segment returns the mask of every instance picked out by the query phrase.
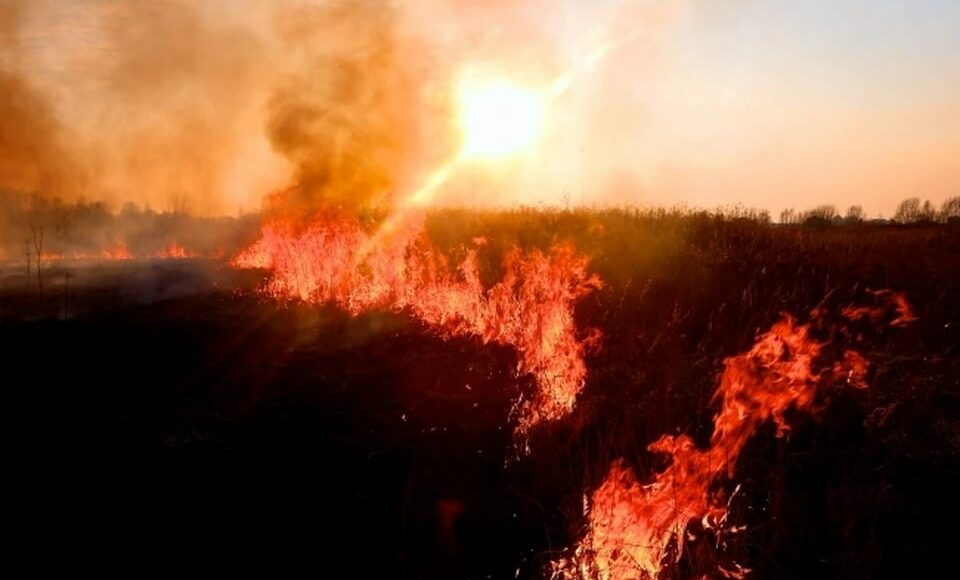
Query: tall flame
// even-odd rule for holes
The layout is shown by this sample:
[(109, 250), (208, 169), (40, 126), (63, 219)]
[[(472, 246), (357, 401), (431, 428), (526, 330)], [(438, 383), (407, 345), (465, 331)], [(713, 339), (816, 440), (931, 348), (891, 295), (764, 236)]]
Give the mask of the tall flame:
[[(779, 437), (789, 430), (784, 413), (789, 409), (809, 412), (816, 411), (815, 400), (818, 386), (825, 381), (845, 382), (862, 389), (868, 367), (866, 360), (856, 352), (847, 350), (838, 361), (825, 361), (824, 343), (810, 336), (810, 327), (787, 315), (760, 338), (748, 352), (727, 359), (714, 399), (720, 403), (709, 447), (700, 450), (688, 435), (664, 436), (650, 445), (648, 450), (670, 456), (672, 462), (647, 485), (641, 485), (634, 474), (621, 460), (613, 463), (604, 482), (590, 496), (587, 531), (570, 556), (553, 563), (554, 577), (611, 580), (658, 577), (672, 548), (677, 561), (683, 553), (686, 527), (693, 521), (701, 521), (705, 528), (721, 529), (727, 518), (727, 504), (719, 492), (712, 493), (713, 486), (722, 476), (732, 477), (741, 450), (760, 425), (773, 420)], [(903, 295), (891, 293), (883, 294), (897, 311), (911, 312)], [(885, 307), (855, 309), (859, 316), (881, 319)], [(746, 569), (720, 570), (726, 576), (742, 576)], [(844, 309), (847, 318), (854, 310)], [(901, 316), (890, 322), (896, 326)]]
[(406, 312), (427, 324), (443, 336), (475, 336), (486, 342), (512, 346), (518, 354), (518, 373), (533, 375), (538, 390), (533, 398), (520, 404), (517, 431), (521, 434), (542, 421), (560, 418), (571, 411), (587, 374), (584, 358), (585, 342), (578, 334), (572, 310), (576, 300), (601, 284), (597, 277), (587, 273), (587, 259), (565, 244), (557, 244), (547, 252), (510, 250), (504, 258), (504, 278), (488, 289), (482, 284), (477, 259), (478, 245), (471, 248), (462, 262), (454, 268), (430, 243), (421, 229), (408, 230), (389, 240), (365, 232), (356, 221), (346, 218), (319, 218), (299, 232), (289, 223), (277, 221), (263, 226), (261, 238), (231, 262), (238, 268), (266, 268), (273, 271), (262, 292), (279, 299), (293, 299), (315, 304), (333, 303), (355, 314), (377, 308)]

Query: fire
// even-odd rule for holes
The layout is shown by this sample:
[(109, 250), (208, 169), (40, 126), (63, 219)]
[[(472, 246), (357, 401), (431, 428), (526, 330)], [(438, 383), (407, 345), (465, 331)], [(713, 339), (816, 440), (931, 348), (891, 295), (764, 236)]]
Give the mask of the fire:
[(150, 256), (161, 259), (185, 259), (195, 257), (198, 255), (189, 251), (177, 242), (173, 242), (156, 253)]
[[(827, 361), (826, 344), (812, 337), (809, 325), (800, 324), (787, 315), (760, 338), (748, 352), (727, 359), (714, 399), (721, 407), (714, 419), (714, 431), (708, 448), (700, 449), (688, 435), (665, 435), (648, 447), (650, 451), (671, 456), (671, 463), (647, 485), (641, 485), (634, 474), (621, 460), (613, 464), (604, 482), (592, 493), (589, 503), (587, 531), (570, 556), (554, 563), (554, 578), (585, 578), (608, 580), (658, 576), (671, 552), (677, 561), (682, 556), (688, 524), (700, 520), (704, 528), (722, 531), (727, 517), (727, 503), (714, 485), (723, 477), (732, 477), (741, 450), (760, 425), (773, 420), (779, 437), (789, 430), (784, 414), (788, 409), (816, 412), (815, 394), (823, 382), (847, 383), (858, 388), (866, 387), (867, 360), (854, 351), (846, 350), (838, 361)], [(893, 308), (909, 308), (903, 295), (888, 293)], [(720, 570), (725, 576), (742, 576), (748, 569)], [(864, 316), (883, 311), (882, 307), (856, 310)]]
[(103, 250), (101, 253), (100, 257), (105, 260), (129, 260), (134, 258), (134, 256), (129, 250), (125, 242), (121, 241), (112, 248)]
[(868, 294), (878, 304), (871, 306), (849, 306), (843, 309), (842, 314), (851, 321), (858, 321), (865, 320), (873, 324), (877, 324), (886, 317), (892, 318), (889, 323), (893, 327), (904, 326), (917, 319), (912, 308), (902, 293), (896, 293), (890, 290), (867, 290)]
[(482, 284), (477, 260), (479, 244), (471, 248), (461, 263), (454, 268), (430, 243), (421, 229), (409, 230), (388, 241), (365, 232), (356, 221), (346, 218), (320, 218), (299, 232), (283, 221), (265, 225), (260, 239), (233, 260), (235, 268), (269, 268), (273, 273), (262, 292), (279, 299), (292, 299), (314, 304), (332, 303), (356, 314), (376, 308), (408, 313), (445, 336), (476, 336), (486, 343), (509, 345), (518, 351), (518, 373), (532, 375), (538, 388), (534, 397), (520, 404), (517, 431), (521, 434), (541, 421), (557, 419), (570, 413), (587, 374), (584, 358), (586, 343), (577, 332), (572, 309), (576, 300), (600, 285), (598, 277), (587, 273), (587, 259), (565, 244), (556, 245), (547, 252), (536, 250), (526, 253), (514, 249), (504, 257), (504, 278), (489, 289)]
[(463, 154), (468, 157), (483, 158), (501, 158), (528, 151), (535, 145), (541, 131), (546, 99), (538, 91), (514, 85), (502, 80), (488, 81), (464, 80), (459, 85), (460, 109), (460, 122), (464, 137)]
[[(68, 255), (62, 252), (44, 252), (40, 257), (42, 261), (61, 261), (67, 259), (90, 261), (96, 260), (113, 261), (123, 261), (141, 258), (154, 259), (183, 259), (201, 257), (200, 253), (188, 249), (176, 242), (170, 244), (155, 252), (147, 254), (141, 253), (135, 253), (128, 248), (126, 242), (120, 241), (111, 247), (96, 251), (73, 251)], [(222, 251), (218, 254), (210, 254), (210, 258), (222, 258)]]

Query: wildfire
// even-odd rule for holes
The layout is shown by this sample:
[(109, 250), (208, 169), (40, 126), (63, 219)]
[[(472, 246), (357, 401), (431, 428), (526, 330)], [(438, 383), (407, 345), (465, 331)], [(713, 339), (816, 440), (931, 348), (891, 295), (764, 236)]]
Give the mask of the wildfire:
[(353, 314), (377, 308), (406, 312), (434, 328), (441, 336), (477, 336), (485, 342), (511, 346), (518, 352), (518, 373), (533, 375), (538, 388), (535, 397), (520, 404), (517, 431), (522, 434), (541, 421), (556, 419), (570, 412), (585, 381), (587, 371), (584, 361), (585, 342), (578, 334), (573, 315), (574, 301), (600, 285), (598, 277), (587, 274), (587, 260), (568, 245), (560, 244), (545, 252), (511, 250), (504, 259), (505, 278), (487, 290), (481, 282), (477, 259), (478, 245), (471, 248), (461, 264), (453, 268), (445, 257), (433, 248), (422, 230), (414, 230), (388, 243), (380, 243), (352, 220), (345, 218), (318, 219), (300, 232), (284, 222), (274, 222), (263, 227), (261, 238), (231, 262), (237, 268), (270, 268), (272, 275), (262, 291), (275, 298), (337, 304)]
[[(140, 259), (165, 260), (182, 260), (190, 258), (198, 258), (204, 256), (204, 254), (188, 249), (175, 241), (157, 251), (149, 254), (141, 253), (135, 253), (128, 248), (126, 242), (120, 241), (110, 247), (97, 251), (73, 251), (68, 254), (64, 252), (43, 252), (40, 256), (41, 262), (59, 262), (65, 260), (74, 260), (93, 261), (97, 260), (112, 261), (120, 261)], [(223, 259), (223, 250), (205, 255), (213, 259)]]
[[(153, 259), (184, 259), (201, 257), (200, 253), (188, 249), (176, 242), (170, 244), (155, 252), (147, 254), (137, 254), (130, 250), (125, 241), (121, 241), (108, 248), (97, 251), (73, 251), (68, 255), (62, 252), (45, 252), (40, 255), (41, 262), (54, 262), (68, 259), (90, 261), (94, 260), (113, 261), (126, 261), (140, 258)], [(217, 255), (210, 255), (211, 258), (222, 257), (222, 253)]]
[(114, 248), (102, 250), (100, 257), (105, 260), (129, 260), (134, 258), (134, 256), (128, 249), (126, 243), (121, 241)]
[(174, 242), (164, 248), (150, 257), (164, 259), (184, 259), (197, 257), (197, 254), (189, 251), (178, 243)]
[[(818, 386), (827, 381), (847, 383), (859, 388), (866, 388), (867, 361), (858, 353), (847, 350), (837, 361), (825, 361), (825, 343), (812, 338), (809, 325), (798, 324), (792, 317), (786, 316), (760, 338), (748, 352), (727, 359), (714, 399), (720, 403), (720, 410), (714, 418), (714, 430), (709, 447), (700, 450), (688, 435), (664, 436), (649, 446), (650, 451), (671, 456), (671, 463), (647, 485), (641, 485), (632, 471), (620, 460), (613, 464), (604, 482), (592, 493), (589, 504), (587, 530), (570, 557), (554, 562), (554, 577), (611, 580), (658, 576), (671, 549), (676, 560), (682, 555), (688, 524), (699, 520), (706, 529), (722, 530), (727, 518), (727, 503), (720, 492), (713, 491), (715, 483), (723, 476), (731, 477), (741, 450), (760, 425), (773, 420), (781, 437), (789, 428), (784, 417), (788, 408), (813, 413)], [(885, 293), (893, 308), (910, 308), (901, 294)], [(880, 308), (856, 309), (860, 315), (873, 317), (884, 311)], [(748, 569), (720, 570), (726, 576), (742, 576)], [(850, 308), (843, 312), (849, 317)]]
[(868, 290), (868, 294), (874, 299), (875, 305), (867, 306), (849, 306), (843, 309), (842, 314), (851, 321), (860, 321), (864, 320), (876, 325), (885, 317), (892, 318), (889, 323), (893, 327), (904, 326), (917, 319), (910, 305), (902, 293), (896, 293), (890, 290)]

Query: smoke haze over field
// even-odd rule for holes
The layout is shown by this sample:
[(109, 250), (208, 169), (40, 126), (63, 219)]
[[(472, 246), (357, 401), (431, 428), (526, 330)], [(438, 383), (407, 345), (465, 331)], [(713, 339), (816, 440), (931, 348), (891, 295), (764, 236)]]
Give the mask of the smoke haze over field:
[[(939, 202), (960, 189), (960, 76), (960, 45), (948, 24), (960, 18), (958, 5), (940, 0), (835, 3), (774, 0), (765, 3), (627, 0), (590, 2), (528, 0), (407, 2), (303, 0), (140, 0), (0, 0), (0, 192), (36, 193), (66, 199), (106, 199), (116, 207), (129, 200), (159, 209), (214, 214), (271, 206), (359, 206), (384, 203), (416, 189), (423, 178), (458, 149), (455, 86), (464, 71), (479, 69), (520, 84), (543, 89), (572, 67), (578, 71), (568, 90), (551, 101), (537, 149), (522, 158), (496, 163), (474, 163), (458, 172), (435, 200), (441, 204), (587, 203), (592, 204), (688, 204), (708, 207), (738, 203), (770, 209), (862, 203), (869, 215), (890, 214), (899, 199), (916, 195)], [(586, 63), (593, 52), (612, 43), (618, 46), (597, 62)]]

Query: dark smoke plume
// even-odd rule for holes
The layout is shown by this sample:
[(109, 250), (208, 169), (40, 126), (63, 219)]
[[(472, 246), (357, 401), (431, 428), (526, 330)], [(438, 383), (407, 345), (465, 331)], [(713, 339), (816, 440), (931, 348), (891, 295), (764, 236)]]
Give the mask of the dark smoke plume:
[(296, 171), (294, 187), (270, 198), (274, 209), (299, 211), (326, 207), (350, 211), (365, 207), (389, 205), (392, 194), (411, 186), (418, 166), (435, 161), (436, 153), (443, 150), (443, 132), (430, 125), (442, 117), (443, 102), (431, 102), (423, 95), (436, 69), (412, 40), (401, 37), (396, 24), (397, 16), (386, 1), (343, 2), (284, 11), (278, 18), (279, 32), (291, 52), (303, 54), (301, 68), (279, 84), (269, 102), (268, 134), (275, 149), (292, 162)]

